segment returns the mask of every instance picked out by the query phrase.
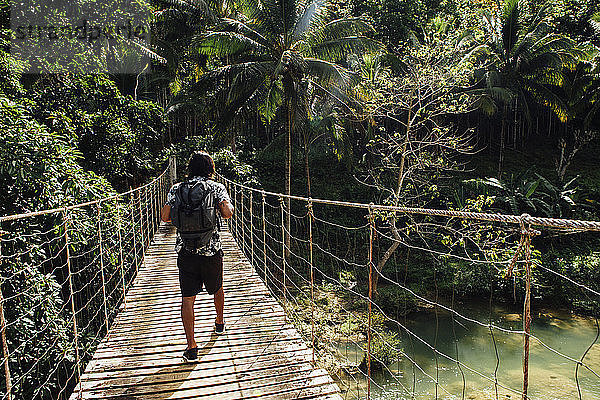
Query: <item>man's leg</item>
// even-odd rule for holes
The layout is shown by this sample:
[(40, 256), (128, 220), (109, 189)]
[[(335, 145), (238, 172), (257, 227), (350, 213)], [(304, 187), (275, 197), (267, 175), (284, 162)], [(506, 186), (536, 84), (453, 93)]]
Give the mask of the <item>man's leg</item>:
[(188, 297), (182, 297), (181, 314), (184, 328), (187, 341), (187, 348), (189, 349), (197, 347), (197, 345), (194, 336), (194, 321), (195, 323), (194, 308), (195, 296)]
[(223, 314), (224, 310), (224, 296), (223, 287), (221, 287), (214, 295), (214, 303), (217, 316), (215, 323), (222, 324), (224, 323), (224, 318)]

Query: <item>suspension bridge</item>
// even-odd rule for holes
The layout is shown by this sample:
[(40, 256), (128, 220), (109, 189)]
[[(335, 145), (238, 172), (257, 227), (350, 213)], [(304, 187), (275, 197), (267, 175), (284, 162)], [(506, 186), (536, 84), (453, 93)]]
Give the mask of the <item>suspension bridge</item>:
[[(57, 209), (0, 217), (0, 334), (2, 341), (0, 392), (2, 399), (241, 399), (262, 397), (272, 399), (347, 399), (362, 398), (493, 399), (600, 398), (600, 329), (598, 322), (575, 354), (532, 332), (531, 298), (537, 284), (532, 278), (532, 267), (574, 288), (596, 305), (600, 299), (597, 283), (578, 280), (532, 260), (531, 239), (545, 230), (572, 234), (600, 231), (600, 222), (386, 206), (290, 196), (259, 190), (219, 177), (233, 198), (234, 216), (223, 229), (227, 335), (212, 335), (214, 313), (210, 296), (199, 294), (196, 309), (196, 334), (200, 350), (198, 364), (183, 364), (180, 358), (186, 344), (179, 316), (180, 304), (173, 227), (160, 223), (160, 210), (170, 186), (177, 178), (173, 159), (164, 173), (144, 186), (111, 197)], [(455, 261), (507, 274), (522, 291), (519, 327), (469, 314), (428, 291), (416, 292), (403, 277), (386, 274), (380, 261), (393, 259), (395, 248), (426, 255), (436, 262)], [(438, 335), (440, 314), (451, 318), (453, 324), (483, 328), (486, 336), (479, 338), (496, 352), (485, 366), (461, 356), (455, 335), (454, 349), (442, 346), (410, 325), (399, 309), (394, 316), (376, 296), (377, 285), (395, 288), (421, 307), (435, 310), (435, 339)], [(447, 236), (464, 239), (469, 228), (504, 230), (516, 238), (509, 251), (492, 256), (482, 243), (445, 250), (412, 240), (381, 217), (394, 220), (403, 216), (425, 233), (444, 231)], [(550, 359), (570, 371), (567, 377), (556, 372), (563, 391), (552, 394), (537, 369), (541, 361)], [(505, 371), (496, 342), (510, 340), (521, 350), (521, 371)], [(428, 361), (414, 355), (416, 345), (430, 353)], [(448, 383), (447, 373), (462, 377), (462, 384)]]

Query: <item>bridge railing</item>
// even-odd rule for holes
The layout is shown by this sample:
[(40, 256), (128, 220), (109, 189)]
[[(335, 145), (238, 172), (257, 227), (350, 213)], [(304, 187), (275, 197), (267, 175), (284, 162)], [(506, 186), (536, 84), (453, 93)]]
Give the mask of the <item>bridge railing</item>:
[(98, 344), (106, 336), (120, 309), (125, 306), (125, 296), (143, 262), (145, 253), (159, 225), (160, 211), (174, 175), (175, 166), (172, 160), (164, 172), (147, 184), (124, 193), (64, 208), (0, 217), (0, 332), (2, 347), (0, 354), (0, 399), (5, 400), (68, 399)]
[[(536, 290), (553, 282), (574, 289), (597, 311), (600, 303), (600, 281), (577, 279), (539, 261), (539, 252), (531, 243), (538, 234), (581, 234), (600, 231), (600, 222), (443, 210), (411, 208), (306, 198), (255, 189), (219, 176), (219, 180), (227, 187), (236, 211), (228, 226), (241, 248), (273, 294), (279, 299), (289, 318), (311, 347), (313, 363), (326, 367), (335, 378), (347, 398), (464, 398), (471, 389), (470, 398), (540, 398), (540, 382), (530, 382), (530, 364), (530, 349), (533, 343), (537, 360), (547, 352), (559, 362), (573, 366), (568, 388), (583, 397), (600, 387), (600, 367), (587, 355), (596, 345), (600, 331), (597, 320), (595, 331), (576, 355), (547, 344), (532, 331), (531, 301)], [(455, 273), (474, 271), (488, 280), (489, 319), (455, 305), (456, 280), (470, 279), (470, 275), (452, 277), (452, 288), (438, 289), (439, 275), (447, 274), (453, 265)], [(455, 327), (483, 327), (493, 355), (487, 366), (461, 357)], [(504, 323), (492, 317), (492, 309), (495, 305), (494, 291), (510, 292), (523, 305), (518, 325)], [(506, 375), (497, 341), (511, 341), (522, 348), (522, 371), (520, 379)], [(433, 310), (430, 331), (425, 333), (412, 326), (406, 316), (417, 307)], [(439, 321), (442, 317), (451, 319), (454, 346), (438, 344)], [(440, 376), (448, 372), (462, 378), (462, 385), (452, 385)], [(415, 346), (426, 349), (431, 356), (428, 362), (415, 355)], [(400, 362), (412, 369), (412, 378), (401, 375)], [(506, 276), (506, 283), (494, 288), (493, 276)], [(429, 268), (408, 265), (409, 260), (418, 260)], [(415, 289), (418, 278), (423, 280), (423, 290)]]

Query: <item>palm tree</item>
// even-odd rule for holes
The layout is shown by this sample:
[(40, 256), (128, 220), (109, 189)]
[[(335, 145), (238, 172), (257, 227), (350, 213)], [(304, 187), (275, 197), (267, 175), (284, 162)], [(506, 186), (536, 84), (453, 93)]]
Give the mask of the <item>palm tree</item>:
[(600, 117), (600, 49), (591, 49), (587, 59), (581, 58), (575, 69), (566, 72), (566, 77), (561, 96), (564, 100), (568, 111), (568, 117), (559, 138), (559, 154), (556, 164), (558, 177), (562, 183), (565, 179), (567, 170), (577, 153), (596, 137), (600, 124), (598, 117)]
[[(361, 18), (344, 18), (334, 19), (327, 0), (240, 0), (237, 4), (238, 17), (234, 18), (221, 18), (214, 29), (198, 36), (191, 45), (201, 54), (216, 57), (223, 65), (200, 76), (191, 89), (195, 93), (204, 95), (209, 92), (220, 106), (219, 119), (222, 128), (228, 127), (239, 116), (243, 117), (248, 108), (257, 110), (265, 121), (270, 122), (280, 110), (285, 114), (286, 131), (285, 194), (291, 194), (292, 135), (309, 116), (309, 97), (307, 93), (309, 85), (324, 94), (334, 91), (344, 92), (350, 87), (355, 78), (351, 71), (339, 64), (349, 54), (377, 48), (378, 44), (366, 36), (373, 28)], [(288, 212), (286, 223), (289, 233), (290, 217)], [(290, 210), (290, 200), (286, 199), (286, 208)], [(289, 236), (285, 239), (289, 246)]]
[(311, 197), (311, 181), (309, 157), (311, 147), (317, 142), (321, 140), (328, 140), (333, 146), (333, 150), (339, 160), (345, 159), (349, 160), (352, 150), (346, 129), (341, 122), (342, 117), (339, 113), (335, 102), (321, 97), (312, 99), (310, 106), (310, 117), (304, 123), (301, 130), (301, 138), (304, 154), (305, 171), (307, 184), (306, 196)]
[[(152, 83), (157, 94), (157, 100), (165, 109), (171, 120), (169, 131), (175, 123), (180, 128), (183, 121), (184, 134), (196, 130), (197, 120), (206, 120), (206, 108), (201, 99), (186, 96), (184, 90), (189, 80), (206, 68), (207, 56), (190, 51), (190, 45), (193, 38), (217, 22), (219, 18), (231, 15), (234, 11), (230, 0), (158, 0), (158, 8), (155, 13), (153, 44), (158, 48), (161, 55), (166, 58), (166, 63), (154, 67)], [(180, 136), (182, 130), (178, 129)]]
[(510, 110), (515, 112), (515, 134), (523, 116), (531, 127), (532, 107), (537, 105), (550, 108), (562, 122), (567, 119), (567, 110), (563, 101), (552, 89), (561, 86), (564, 80), (563, 67), (574, 65), (578, 52), (573, 41), (565, 36), (553, 33), (548, 23), (548, 6), (540, 7), (529, 22), (524, 14), (524, 3), (520, 0), (506, 0), (499, 16), (495, 16), (487, 10), (484, 14), (484, 34), (481, 39), (474, 41), (474, 46), (467, 52), (466, 59), (477, 59), (483, 63), (477, 89), (472, 92), (479, 96), (479, 103), (482, 110), (489, 115), (494, 115), (501, 107), (502, 117), (502, 127), (500, 137), (500, 152), (498, 174), (502, 172), (507, 125)]

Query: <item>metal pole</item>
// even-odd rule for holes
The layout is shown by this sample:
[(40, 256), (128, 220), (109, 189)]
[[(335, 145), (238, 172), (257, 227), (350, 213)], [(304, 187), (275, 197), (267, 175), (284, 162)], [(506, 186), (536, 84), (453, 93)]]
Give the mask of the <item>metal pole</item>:
[(78, 396), (80, 399), (82, 395), (80, 363), (78, 344), (78, 329), (76, 317), (76, 313), (74, 295), (72, 277), (70, 254), (70, 244), (68, 232), (69, 226), (69, 220), (67, 212), (67, 208), (64, 208), (62, 213), (65, 229), (66, 254), (67, 260), (68, 279), (69, 281), (70, 299), (71, 307), (73, 318), (73, 328), (75, 349), (76, 363), (77, 378), (79, 385), (79, 392)]
[(286, 252), (285, 245), (285, 231), (284, 208), (284, 199), (280, 195), (279, 199), (280, 203), (281, 215), (281, 222), (282, 244), (282, 268), (283, 278), (282, 276), (283, 282), (283, 290), (284, 306), (286, 303), (287, 292), (286, 287), (286, 263), (285, 256)]
[(313, 367), (315, 364), (315, 335), (314, 312), (314, 279), (313, 256), (313, 238), (312, 231), (313, 209), (312, 199), (309, 198), (307, 206), (308, 207), (309, 237), (309, 252), (310, 274), (310, 284), (311, 306), (311, 332), (312, 354), (312, 359)]
[[(0, 283), (0, 328), (2, 343), (2, 348), (4, 360), (5, 381), (6, 387), (7, 400), (12, 400), (12, 396), (11, 392), (12, 388), (11, 381), (8, 344), (6, 336), (6, 323), (4, 309), (4, 299), (3, 295), (1, 281)], [(0, 266), (2, 262), (2, 243), (1, 239), (4, 232), (0, 228)]]
[(100, 263), (103, 300), (103, 304), (105, 317), (105, 321), (106, 331), (108, 335), (109, 329), (109, 324), (107, 308), (106, 285), (105, 278), (105, 274), (103, 258), (103, 247), (101, 219), (101, 207), (100, 203), (97, 203), (98, 229), (98, 233), (100, 256)]
[(251, 264), (256, 268), (254, 264), (254, 238), (253, 217), (253, 191), (250, 191), (250, 236), (251, 258)]
[(373, 272), (373, 246), (374, 224), (374, 220), (371, 207), (369, 210), (369, 225), (370, 229), (369, 238), (369, 281), (368, 294), (369, 298), (368, 305), (368, 320), (367, 343), (367, 373), (368, 377), (367, 384), (367, 400), (370, 400), (371, 384), (371, 346), (372, 336), (371, 332), (372, 324), (372, 316)]
[(266, 224), (265, 209), (266, 195), (264, 191), (262, 193), (262, 217), (263, 239), (263, 247), (264, 269), (264, 277), (265, 285), (267, 285), (268, 287), (267, 272), (267, 266), (266, 243)]

